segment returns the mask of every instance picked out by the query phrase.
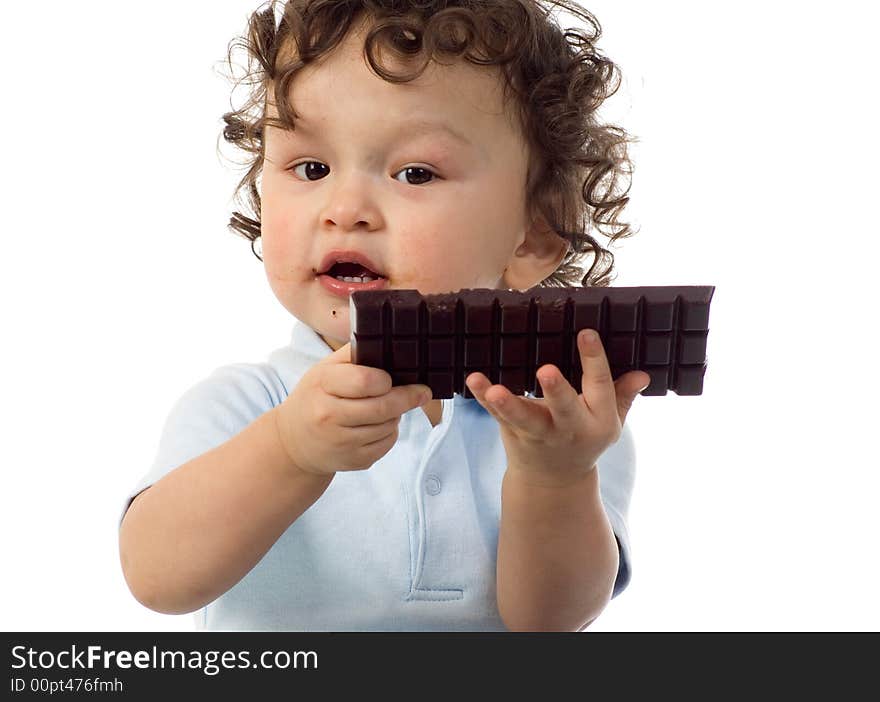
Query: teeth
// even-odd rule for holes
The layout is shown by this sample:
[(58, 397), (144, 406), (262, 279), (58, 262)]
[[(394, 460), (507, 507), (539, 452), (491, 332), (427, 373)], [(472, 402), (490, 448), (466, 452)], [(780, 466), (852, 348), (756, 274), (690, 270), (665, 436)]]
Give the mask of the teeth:
[(336, 279), (342, 281), (352, 283), (366, 283), (371, 282), (375, 279), (369, 276), (359, 277), (353, 277), (335, 276)]

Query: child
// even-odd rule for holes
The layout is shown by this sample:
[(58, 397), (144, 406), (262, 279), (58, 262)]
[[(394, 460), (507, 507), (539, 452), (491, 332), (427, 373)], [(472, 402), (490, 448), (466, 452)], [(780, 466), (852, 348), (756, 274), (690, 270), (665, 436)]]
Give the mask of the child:
[[(267, 363), (223, 366), (183, 395), (168, 416), (154, 466), (129, 494), (120, 527), (120, 557), (126, 581), (140, 603), (162, 613), (196, 612), (198, 628), (230, 630), (578, 630), (586, 627), (629, 582), (630, 562), (626, 517), (634, 473), (634, 446), (623, 419), (649, 376), (633, 370), (613, 383), (601, 343), (578, 337), (585, 376), (575, 388), (550, 364), (536, 371), (545, 399), (516, 396), (477, 372), (466, 379), (474, 398), (432, 399), (425, 385), (392, 386), (387, 372), (350, 363), (348, 294), (355, 289), (386, 287), (437, 293), (469, 288), (524, 289), (546, 284), (606, 285), (610, 268), (592, 273), (607, 252), (586, 231), (590, 226), (611, 232), (611, 242), (632, 232), (616, 219), (628, 200), (616, 187), (628, 164), (625, 131), (599, 123), (594, 111), (615, 89), (616, 66), (594, 50), (599, 24), (575, 4), (555, 2), (591, 24), (595, 32), (561, 31), (538, 0), (440, 0), (436, 2), (289, 0), (277, 25), (275, 1), (253, 14), (247, 36), (253, 92), (246, 106), (225, 116), (224, 138), (251, 154), (251, 167), (244, 181), (255, 216), (235, 214), (229, 226), (253, 241), (260, 239), (267, 278), (279, 302), (296, 318), (290, 345), (272, 352)], [(582, 280), (577, 260), (592, 251), (596, 259)]]

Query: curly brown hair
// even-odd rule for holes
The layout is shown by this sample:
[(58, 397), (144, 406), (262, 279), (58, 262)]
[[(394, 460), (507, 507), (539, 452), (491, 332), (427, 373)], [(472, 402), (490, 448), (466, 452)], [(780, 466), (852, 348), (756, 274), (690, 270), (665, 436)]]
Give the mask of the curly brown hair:
[[(403, 84), (419, 77), (431, 60), (463, 57), (472, 64), (502, 67), (505, 102), (513, 92), (517, 116), (531, 153), (525, 194), (529, 210), (543, 216), (549, 226), (570, 245), (561, 265), (539, 285), (608, 287), (615, 257), (591, 235), (592, 230), (609, 237), (609, 244), (635, 232), (619, 218), (628, 200), (632, 171), (626, 144), (637, 141), (622, 128), (598, 122), (597, 110), (620, 86), (619, 68), (595, 48), (602, 29), (594, 16), (571, 0), (270, 0), (250, 16), (246, 33), (230, 42), (226, 60), (233, 72), (230, 79), (249, 88), (244, 105), (224, 114), (223, 139), (247, 154), (246, 171), (233, 196), (253, 213), (233, 212), (228, 228), (249, 240), (255, 255), (254, 242), (261, 236), (259, 180), (264, 162), (264, 127), (293, 129), (295, 114), (288, 104), (289, 87), (297, 71), (335, 48), (362, 17), (372, 20), (363, 50), (372, 69), (386, 81)], [(390, 47), (396, 58), (422, 57), (422, 65), (409, 74), (393, 74), (376, 61), (376, 47)], [(560, 8), (583, 20), (588, 30), (576, 28), (560, 29), (551, 12)], [(235, 48), (245, 49), (248, 58), (244, 75), (236, 81), (232, 59)], [(267, 117), (267, 89), (272, 82), (279, 118)], [(296, 57), (285, 63), (278, 54), (293, 41)], [(593, 263), (584, 275), (582, 259), (592, 253)], [(275, 18), (281, 4), (280, 21)]]

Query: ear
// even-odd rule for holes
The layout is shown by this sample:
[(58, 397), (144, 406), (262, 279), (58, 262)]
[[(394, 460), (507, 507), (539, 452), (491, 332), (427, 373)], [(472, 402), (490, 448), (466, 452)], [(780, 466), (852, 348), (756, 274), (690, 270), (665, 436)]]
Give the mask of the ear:
[(534, 287), (556, 270), (569, 250), (569, 243), (551, 228), (543, 217), (538, 216), (526, 233), (522, 241), (512, 254), (502, 278), (507, 288), (523, 291)]

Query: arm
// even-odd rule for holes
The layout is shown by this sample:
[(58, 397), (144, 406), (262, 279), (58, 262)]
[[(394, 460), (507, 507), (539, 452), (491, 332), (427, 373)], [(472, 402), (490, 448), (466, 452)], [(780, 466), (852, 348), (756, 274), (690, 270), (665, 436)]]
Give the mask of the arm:
[(497, 598), (500, 615), (508, 629), (516, 631), (575, 631), (583, 628), (598, 616), (610, 600), (619, 564), (619, 555), (615, 537), (600, 499), (598, 470), (594, 467), (568, 485), (541, 485), (524, 479), (524, 472), (508, 468), (502, 483), (502, 508), (497, 561)]
[(133, 595), (144, 605), (161, 613), (178, 614), (195, 611), (227, 591), (251, 570), (287, 528), (320, 497), (332, 481), (332, 475), (320, 476), (302, 471), (294, 465), (279, 439), (275, 408), (263, 414), (232, 439), (178, 467), (139, 495), (128, 509), (120, 529), (120, 556), (124, 576)]
[(515, 396), (502, 385), (493, 385), (484, 374), (473, 372), (465, 381), (479, 402), (498, 420), (509, 464), (502, 483), (502, 509), (497, 562), (497, 598), (500, 616), (509, 629), (580, 630), (595, 619), (611, 598), (620, 558), (615, 537), (600, 497), (597, 459), (621, 439), (627, 414), (639, 392), (648, 386), (651, 378), (643, 371), (627, 372), (614, 381), (598, 334), (592, 330), (581, 330), (576, 338), (583, 370), (579, 394), (557, 367), (546, 363), (536, 372), (544, 397), (540, 400)]

